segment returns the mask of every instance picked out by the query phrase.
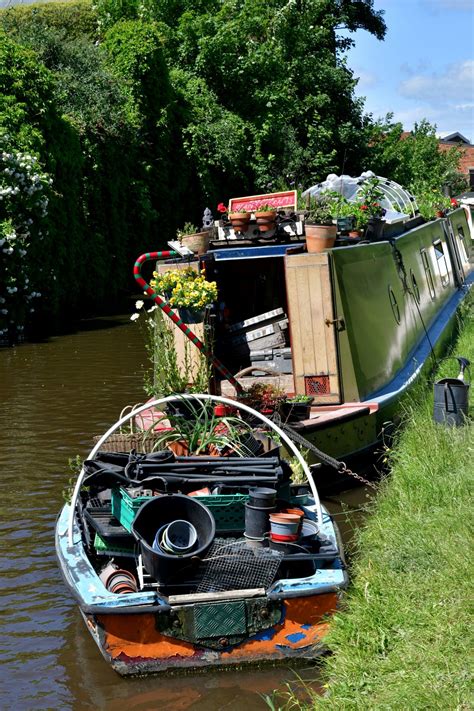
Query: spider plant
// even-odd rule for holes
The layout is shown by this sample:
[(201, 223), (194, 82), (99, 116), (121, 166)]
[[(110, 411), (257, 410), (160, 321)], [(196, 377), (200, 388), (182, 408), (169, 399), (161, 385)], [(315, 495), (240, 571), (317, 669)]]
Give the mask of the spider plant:
[(174, 443), (180, 443), (189, 455), (202, 455), (206, 454), (217, 455), (232, 454), (243, 457), (250, 456), (255, 456), (254, 446), (256, 441), (252, 434), (252, 428), (238, 416), (216, 416), (213, 407), (204, 402), (182, 398), (177, 400), (181, 411), (168, 407), (167, 413), (162, 418), (163, 423), (168, 422), (170, 427), (160, 432), (155, 429), (155, 435), (159, 433), (154, 442), (154, 450), (161, 450)]

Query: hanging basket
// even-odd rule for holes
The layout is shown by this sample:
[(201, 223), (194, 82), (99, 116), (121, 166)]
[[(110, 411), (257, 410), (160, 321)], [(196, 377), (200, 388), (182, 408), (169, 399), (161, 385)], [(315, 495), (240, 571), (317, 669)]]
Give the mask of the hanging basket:
[(183, 323), (188, 324), (194, 324), (203, 323), (205, 314), (205, 309), (195, 309), (187, 307), (178, 307), (178, 313), (180, 318)]

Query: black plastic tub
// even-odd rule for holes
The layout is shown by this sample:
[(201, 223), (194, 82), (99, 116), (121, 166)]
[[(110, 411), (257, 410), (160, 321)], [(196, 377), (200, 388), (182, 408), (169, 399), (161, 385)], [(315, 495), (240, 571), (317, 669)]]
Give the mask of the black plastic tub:
[[(210, 510), (194, 498), (180, 494), (170, 494), (152, 498), (141, 506), (132, 524), (132, 532), (139, 543), (145, 569), (158, 582), (164, 585), (178, 584), (183, 577), (188, 578), (194, 568), (198, 566), (201, 560), (206, 554), (214, 539), (216, 527), (214, 518)], [(154, 550), (152, 546), (158, 529), (174, 520), (186, 520), (195, 527), (197, 534), (197, 543), (191, 552), (181, 555), (174, 555), (161, 550)]]

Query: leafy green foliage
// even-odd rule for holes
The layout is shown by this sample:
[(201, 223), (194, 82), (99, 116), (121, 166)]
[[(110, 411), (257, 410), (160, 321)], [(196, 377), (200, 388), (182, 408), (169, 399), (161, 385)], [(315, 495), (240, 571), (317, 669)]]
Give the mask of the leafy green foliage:
[(91, 39), (95, 38), (97, 25), (97, 17), (91, 3), (87, 0), (75, 0), (70, 2), (55, 2), (26, 5), (20, 5), (0, 11), (0, 24), (6, 32), (16, 35), (33, 22), (58, 30), (64, 30), (70, 38), (76, 38), (84, 35)]
[(379, 120), (369, 129), (367, 166), (377, 174), (387, 176), (409, 189), (416, 194), (431, 189), (441, 190), (444, 184), (449, 184), (455, 193), (463, 187), (457, 171), (462, 149), (455, 146), (446, 151), (440, 151), (435, 127), (425, 120), (415, 125), (413, 132), (404, 137), (402, 124), (392, 122), (392, 115), (388, 114), (384, 120)]

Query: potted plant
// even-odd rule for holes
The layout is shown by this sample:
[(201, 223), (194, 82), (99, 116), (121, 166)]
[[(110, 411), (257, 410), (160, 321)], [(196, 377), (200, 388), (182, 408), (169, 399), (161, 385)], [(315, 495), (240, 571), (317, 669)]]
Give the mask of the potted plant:
[(335, 201), (334, 211), (336, 220), (337, 232), (340, 233), (348, 233), (353, 228), (354, 222), (354, 215), (356, 207), (354, 203), (349, 202), (343, 195), (339, 194)]
[[(278, 410), (281, 403), (286, 397), (285, 392), (280, 388), (270, 383), (266, 383), (254, 382), (250, 388), (238, 397), (238, 400), (267, 416), (271, 415)], [(248, 417), (247, 413), (243, 413), (243, 417), (247, 419)]]
[(349, 232), (349, 237), (354, 238), (359, 238), (363, 236), (368, 224), (369, 216), (364, 206), (360, 203), (352, 203), (353, 207), (353, 224), (352, 228)]
[(193, 269), (189, 268), (182, 270), (172, 270), (159, 274), (154, 271), (154, 278), (151, 282), (151, 286), (159, 293), (167, 294), (170, 306), (177, 308), (182, 322), (189, 324), (203, 322), (205, 308), (217, 300), (217, 286), (215, 281), (211, 282), (207, 281), (204, 276)]
[(337, 227), (333, 222), (338, 194), (331, 191), (324, 191), (319, 195), (311, 199), (308, 211), (305, 218), (305, 227), (306, 243), (308, 252), (320, 252), (333, 246), (335, 242), (337, 231)]
[(248, 230), (251, 214), (246, 208), (241, 208), (234, 211), (228, 212), (228, 217), (230, 221), (235, 232), (244, 233)]
[(298, 422), (309, 418), (313, 397), (306, 395), (295, 395), (288, 398), (283, 401), (280, 406), (280, 414), (284, 422)]
[(360, 191), (358, 192), (357, 197), (360, 202), (360, 210), (366, 213), (367, 219), (366, 238), (372, 241), (377, 241), (383, 239), (383, 235), (384, 223), (383, 218), (386, 212), (381, 203), (385, 193), (379, 187), (381, 181), (375, 176), (365, 180)]
[(177, 230), (177, 237), (181, 244), (185, 246), (196, 254), (199, 255), (205, 254), (208, 250), (211, 236), (211, 230), (199, 231), (197, 227), (188, 221), (182, 228)]
[(273, 205), (265, 204), (258, 207), (255, 211), (255, 218), (260, 232), (265, 232), (270, 230), (274, 228), (277, 214), (277, 210)]
[(163, 424), (169, 425), (161, 430), (159, 435), (154, 437), (154, 450), (171, 449), (176, 455), (246, 456), (253, 455), (256, 441), (252, 436), (251, 427), (237, 415), (228, 415), (222, 416), (216, 413), (215, 408), (207, 403), (182, 398), (180, 408), (170, 407), (162, 417)]

